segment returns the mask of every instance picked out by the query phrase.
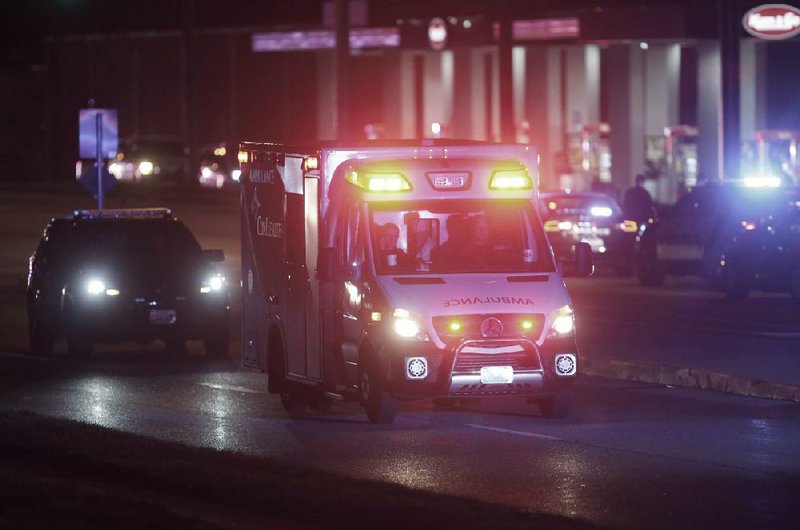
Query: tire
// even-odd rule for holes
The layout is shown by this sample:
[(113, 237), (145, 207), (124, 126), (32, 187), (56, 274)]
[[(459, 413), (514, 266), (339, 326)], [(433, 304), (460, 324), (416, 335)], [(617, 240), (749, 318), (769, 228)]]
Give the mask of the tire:
[(299, 384), (287, 381), (284, 381), (282, 390), (280, 394), (281, 403), (288, 416), (293, 419), (297, 419), (303, 417), (311, 401), (308, 389)]
[(796, 271), (792, 273), (790, 281), (790, 293), (794, 302), (800, 304), (800, 271)]
[(188, 353), (186, 341), (187, 340), (178, 338), (174, 339), (165, 340), (165, 350), (169, 353), (175, 355), (183, 355)]
[(640, 284), (644, 286), (651, 287), (661, 286), (664, 282), (665, 276), (663, 269), (654, 253), (647, 253), (639, 256), (637, 260), (636, 269), (637, 277)]
[(225, 330), (219, 330), (210, 334), (204, 338), (204, 350), (207, 357), (221, 358), (228, 356), (230, 340), (229, 332), (226, 328)]
[(317, 392), (312, 395), (308, 405), (311, 411), (318, 413), (326, 413), (330, 411), (333, 407), (334, 401), (321, 392)]
[(272, 333), (269, 338), (268, 347), (268, 390), (272, 393), (278, 393), (283, 407), (289, 417), (293, 419), (298, 419), (303, 417), (311, 401), (309, 389), (304, 386), (294, 382), (285, 380), (285, 367), (283, 345), (281, 338), (277, 333)]
[(726, 298), (731, 301), (741, 301), (746, 299), (749, 294), (749, 286), (744, 273), (739, 270), (736, 266), (730, 265), (725, 272), (724, 279), (724, 294)]
[(40, 355), (48, 356), (53, 353), (54, 339), (54, 333), (39, 320), (39, 318), (32, 314), (29, 314), (29, 321), (28, 325), (29, 337), (29, 341), (32, 353)]
[(622, 265), (615, 266), (615, 273), (617, 277), (624, 278), (628, 278), (633, 275), (634, 269), (633, 264), (626, 264)]
[(365, 360), (366, 366), (361, 369), (359, 375), (359, 388), (361, 401), (365, 409), (370, 422), (374, 424), (392, 424), (395, 418), (398, 410), (398, 400), (384, 389), (384, 383), (377, 367), (377, 363), (374, 359), (368, 358)]
[(67, 348), (69, 355), (78, 357), (92, 354), (93, 344), (90, 338), (77, 334), (67, 336)]
[(558, 419), (566, 417), (570, 412), (572, 405), (572, 394), (571, 389), (565, 389), (552, 396), (541, 399), (538, 403), (542, 416), (549, 419)]

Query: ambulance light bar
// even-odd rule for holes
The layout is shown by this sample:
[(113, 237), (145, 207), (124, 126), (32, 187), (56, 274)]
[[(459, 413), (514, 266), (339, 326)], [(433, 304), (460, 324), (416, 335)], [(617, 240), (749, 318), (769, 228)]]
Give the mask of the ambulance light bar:
[(411, 185), (404, 175), (397, 173), (382, 173), (360, 172), (353, 170), (347, 173), (346, 179), (351, 183), (370, 192), (403, 192), (411, 190)]
[(494, 171), (490, 179), (489, 188), (492, 190), (521, 190), (532, 189), (533, 185), (532, 180), (525, 169), (515, 169), (513, 170), (498, 170)]
[(306, 171), (319, 169), (319, 161), (318, 157), (314, 156), (308, 156), (303, 159), (302, 166), (302, 171)]

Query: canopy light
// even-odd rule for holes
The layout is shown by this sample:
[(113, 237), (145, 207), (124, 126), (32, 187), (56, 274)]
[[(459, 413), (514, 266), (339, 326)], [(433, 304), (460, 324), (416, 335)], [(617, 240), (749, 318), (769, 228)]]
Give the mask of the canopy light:
[(590, 215), (597, 217), (611, 217), (613, 213), (612, 207), (604, 206), (594, 206), (590, 208)]
[(489, 188), (493, 190), (521, 190), (532, 189), (533, 185), (532, 180), (525, 169), (516, 169), (514, 170), (498, 170), (493, 172), (490, 181)]
[(366, 190), (372, 192), (403, 192), (411, 190), (411, 185), (404, 175), (397, 173), (383, 173), (359, 172), (355, 170), (348, 172), (346, 179), (353, 184)]
[(781, 178), (773, 175), (765, 175), (753, 175), (742, 178), (742, 183), (745, 187), (758, 188), (762, 188), (766, 187), (771, 188), (776, 188), (781, 186)]

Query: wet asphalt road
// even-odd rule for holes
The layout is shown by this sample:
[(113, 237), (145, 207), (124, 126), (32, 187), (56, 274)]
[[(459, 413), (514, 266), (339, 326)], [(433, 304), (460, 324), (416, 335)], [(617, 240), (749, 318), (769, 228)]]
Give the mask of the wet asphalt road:
[(393, 426), (370, 426), (357, 403), (336, 403), (330, 412), (289, 421), (276, 397), (266, 395), (264, 375), (240, 371), (233, 361), (209, 361), (195, 354), (174, 357), (155, 347), (136, 352), (110, 347), (82, 360), (60, 355), (45, 359), (18, 354), (0, 354), (0, 406), (74, 419), (173, 441), (289, 460), (353, 476), (370, 478), (581, 519), (608, 528), (792, 528), (800, 518), (800, 405), (698, 391), (584, 378), (576, 385), (575, 408), (566, 420), (541, 419), (536, 406), (517, 401), (492, 402), (456, 411), (434, 411), (428, 402), (406, 403)]

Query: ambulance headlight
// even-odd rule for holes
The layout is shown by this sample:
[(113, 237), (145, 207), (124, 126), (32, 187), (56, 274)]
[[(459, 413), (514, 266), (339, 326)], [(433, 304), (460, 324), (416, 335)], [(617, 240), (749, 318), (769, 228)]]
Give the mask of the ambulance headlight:
[(574, 334), (575, 323), (574, 320), (574, 312), (571, 306), (565, 305), (553, 313), (550, 327), (548, 331), (547, 338), (557, 338), (569, 336)]
[(401, 309), (395, 309), (394, 314), (393, 330), (400, 337), (425, 341), (430, 340), (427, 334), (419, 323), (417, 319), (412, 316), (407, 310)]
[(94, 278), (87, 281), (86, 286), (86, 291), (91, 295), (98, 295), (104, 293), (106, 289), (106, 285), (103, 281), (99, 279)]
[(215, 275), (206, 279), (201, 287), (200, 291), (204, 294), (214, 292), (221, 292), (225, 284), (225, 278), (219, 275)]

